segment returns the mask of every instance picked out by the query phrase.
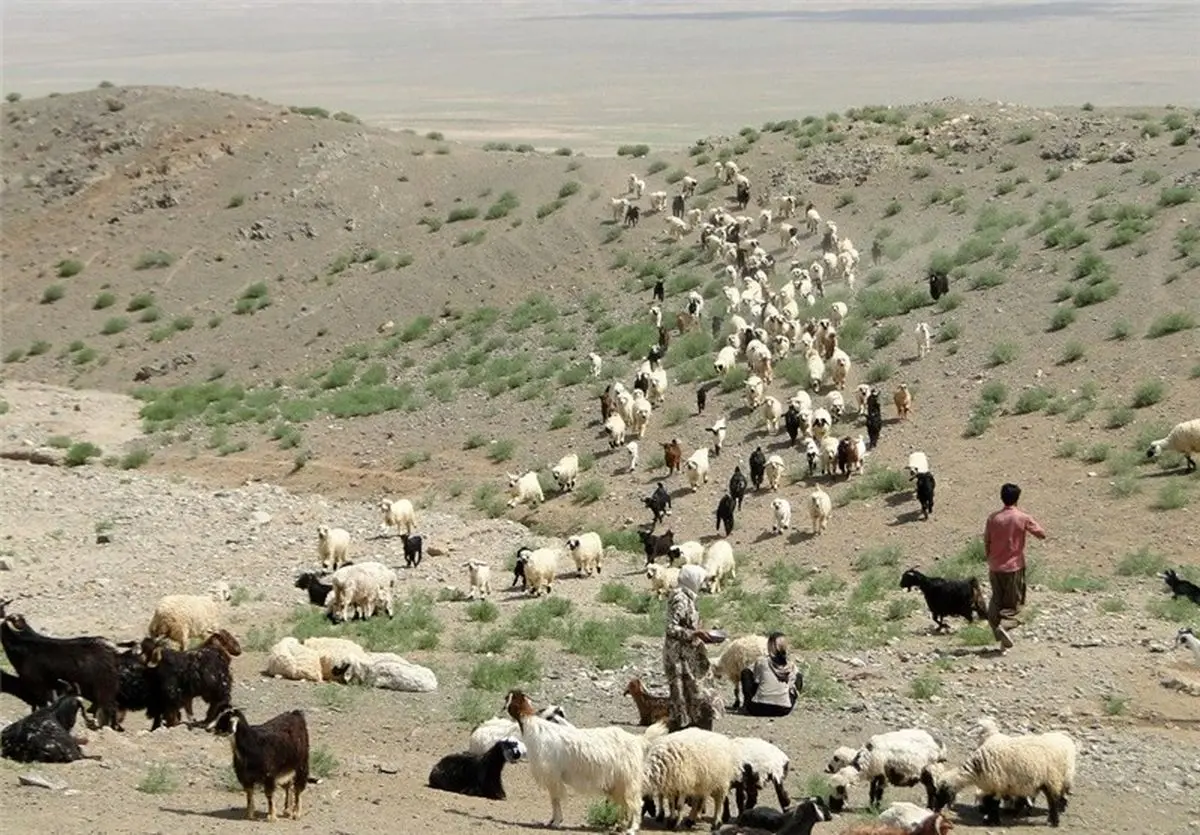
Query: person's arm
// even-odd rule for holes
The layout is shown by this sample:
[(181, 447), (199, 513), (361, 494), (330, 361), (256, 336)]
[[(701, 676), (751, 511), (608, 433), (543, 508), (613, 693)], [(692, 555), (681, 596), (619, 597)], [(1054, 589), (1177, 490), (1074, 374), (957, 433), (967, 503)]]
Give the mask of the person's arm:
[(985, 555), (990, 554), (990, 543), (992, 523), (992, 519), (990, 515), (985, 523), (985, 528), (983, 536)]
[(683, 618), (688, 614), (685, 600), (677, 597), (672, 599), (668, 612), (668, 616), (666, 628), (666, 636), (672, 639), (689, 642), (695, 638), (695, 631), (682, 625)]
[(1044, 540), (1046, 537), (1046, 532), (1038, 522), (1031, 515), (1026, 515), (1026, 524), (1025, 528), (1027, 532), (1031, 534), (1040, 540)]

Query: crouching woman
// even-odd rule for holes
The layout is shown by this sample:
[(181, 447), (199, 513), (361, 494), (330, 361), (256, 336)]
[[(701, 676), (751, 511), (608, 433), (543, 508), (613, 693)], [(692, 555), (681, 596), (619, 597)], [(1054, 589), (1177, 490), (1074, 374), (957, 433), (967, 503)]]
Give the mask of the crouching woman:
[(741, 682), (744, 710), (747, 715), (766, 717), (781, 717), (790, 714), (803, 687), (803, 679), (796, 666), (789, 656), (786, 638), (782, 633), (774, 632), (768, 636), (767, 655), (759, 659), (753, 666), (742, 671)]

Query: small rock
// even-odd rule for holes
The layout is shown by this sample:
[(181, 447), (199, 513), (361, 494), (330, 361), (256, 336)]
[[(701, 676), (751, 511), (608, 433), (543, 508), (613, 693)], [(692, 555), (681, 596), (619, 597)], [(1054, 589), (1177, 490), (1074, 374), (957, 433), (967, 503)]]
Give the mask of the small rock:
[(264, 511), (255, 511), (251, 516), (251, 520), (252, 524), (260, 526), (265, 525), (271, 522), (272, 518), (271, 514)]
[(30, 772), (18, 776), (18, 780), (20, 785), (43, 788), (57, 791), (65, 788), (65, 784), (57, 783), (52, 781), (40, 774)]
[(110, 544), (112, 540), (111, 534), (106, 532), (101, 532), (96, 535), (96, 544)]
[(425, 553), (434, 557), (445, 556), (449, 549), (448, 548), (444, 549), (437, 546), (430, 545), (425, 548)]
[(397, 774), (399, 770), (398, 766), (388, 763), (382, 763), (377, 766), (378, 772), (386, 774)]
[(12, 571), (14, 567), (11, 558), (7, 557), (0, 557), (0, 571)]

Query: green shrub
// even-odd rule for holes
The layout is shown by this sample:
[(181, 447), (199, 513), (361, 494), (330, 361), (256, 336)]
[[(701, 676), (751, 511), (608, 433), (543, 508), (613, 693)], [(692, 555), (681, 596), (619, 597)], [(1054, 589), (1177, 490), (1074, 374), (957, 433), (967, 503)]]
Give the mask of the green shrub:
[(114, 335), (127, 329), (129, 324), (128, 319), (121, 317), (112, 317), (105, 322), (101, 329), (102, 335)]
[(460, 222), (477, 218), (479, 214), (478, 208), (471, 206), (466, 207), (457, 207), (451, 210), (447, 217), (447, 223), (453, 223)]
[(989, 356), (989, 365), (995, 367), (1012, 363), (1017, 357), (1019, 353), (1019, 348), (1015, 342), (1004, 341), (996, 344), (993, 348)]
[(1164, 383), (1159, 380), (1149, 380), (1139, 385), (1132, 398), (1131, 405), (1137, 409), (1146, 408), (1156, 404), (1162, 400), (1166, 390)]
[(59, 284), (52, 284), (44, 289), (41, 299), (41, 304), (51, 304), (60, 300), (65, 296), (65, 288)]
[(67, 451), (65, 457), (65, 462), (67, 466), (73, 467), (87, 464), (89, 460), (102, 454), (102, 450), (97, 446), (89, 442), (79, 442), (71, 444)]
[(163, 251), (152, 251), (144, 253), (139, 257), (134, 266), (136, 270), (141, 270), (165, 268), (171, 266), (175, 260), (175, 256), (170, 253)]
[(1164, 314), (1156, 318), (1147, 330), (1147, 338), (1154, 339), (1185, 330), (1192, 329), (1197, 326), (1197, 321), (1191, 314), (1185, 311), (1177, 311), (1170, 313)]
[(83, 262), (73, 259), (67, 259), (59, 262), (56, 267), (59, 278), (67, 278), (72, 277), (80, 273), (84, 268)]
[(1075, 321), (1076, 315), (1073, 309), (1064, 307), (1056, 309), (1048, 326), (1047, 330), (1052, 332), (1064, 329)]
[(618, 147), (617, 152), (617, 156), (639, 158), (647, 156), (651, 150), (647, 144), (626, 144)]
[(1064, 347), (1062, 356), (1059, 364), (1066, 365), (1076, 362), (1084, 356), (1085, 350), (1084, 345), (1081, 341), (1073, 340), (1067, 343)]

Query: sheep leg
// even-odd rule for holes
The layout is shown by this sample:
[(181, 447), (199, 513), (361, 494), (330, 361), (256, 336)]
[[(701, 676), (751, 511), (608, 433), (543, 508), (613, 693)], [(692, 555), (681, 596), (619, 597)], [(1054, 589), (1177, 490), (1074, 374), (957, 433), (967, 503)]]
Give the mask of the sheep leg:
[(556, 828), (561, 826), (563, 818), (562, 807), (562, 802), (565, 791), (565, 787), (555, 787), (550, 790), (550, 796), (552, 807), (552, 816), (547, 825), (548, 828)]
[(1060, 823), (1061, 799), (1049, 786), (1043, 786), (1042, 791), (1046, 797), (1048, 809), (1048, 822), (1051, 827), (1058, 827)]
[(713, 812), (710, 830), (714, 832), (720, 828), (722, 821), (722, 806), (725, 805), (727, 812), (728, 793), (728, 789), (719, 792), (715, 792), (711, 795), (713, 802)]
[(885, 780), (883, 776), (877, 776), (872, 778), (870, 785), (869, 796), (869, 802), (872, 807), (876, 807), (881, 804), (884, 792)]
[[(786, 811), (791, 803), (791, 799), (783, 782), (771, 777), (772, 784), (773, 783), (781, 810)], [(933, 805), (930, 802), (930, 807)]]
[(1001, 802), (999, 797), (992, 795), (985, 795), (980, 802), (980, 807), (985, 825), (998, 825), (1000, 821), (1000, 810)]

